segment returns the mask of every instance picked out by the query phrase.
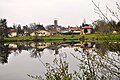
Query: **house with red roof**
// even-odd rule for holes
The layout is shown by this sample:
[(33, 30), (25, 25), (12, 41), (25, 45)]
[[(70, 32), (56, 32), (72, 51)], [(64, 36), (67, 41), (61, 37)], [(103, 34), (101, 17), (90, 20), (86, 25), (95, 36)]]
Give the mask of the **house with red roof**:
[(78, 27), (70, 27), (66, 28), (59, 33), (63, 34), (80, 34), (80, 30), (82, 30)]
[(91, 34), (93, 30), (93, 27), (89, 25), (84, 26), (82, 28), (83, 34)]
[(80, 28), (81, 27), (70, 27), (66, 28), (59, 33), (63, 34), (82, 34), (80, 35), (85, 34), (91, 34), (93, 30), (93, 27), (89, 25), (86, 25)]

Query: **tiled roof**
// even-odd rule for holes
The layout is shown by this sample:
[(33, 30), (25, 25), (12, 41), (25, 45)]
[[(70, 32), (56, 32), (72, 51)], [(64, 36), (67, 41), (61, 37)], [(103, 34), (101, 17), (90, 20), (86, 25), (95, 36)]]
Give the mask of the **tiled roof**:
[(8, 33), (17, 32), (17, 30), (15, 29), (10, 29), (9, 28)]
[(94, 27), (90, 26), (86, 26), (82, 27), (82, 29), (92, 29)]
[(66, 28), (66, 30), (76, 31), (80, 31), (81, 29), (78, 27), (69, 27), (71, 28)]

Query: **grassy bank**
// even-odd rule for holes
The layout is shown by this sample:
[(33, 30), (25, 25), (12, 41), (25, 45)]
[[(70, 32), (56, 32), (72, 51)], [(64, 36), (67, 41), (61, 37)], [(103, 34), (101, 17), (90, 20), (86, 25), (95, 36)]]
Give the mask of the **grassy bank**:
[(10, 38), (5, 38), (4, 41), (12, 41), (10, 42), (15, 41), (37, 41), (35, 40), (42, 41), (49, 41), (62, 40), (80, 40), (82, 39), (87, 40), (91, 40), (89, 41), (93, 40), (91, 41), (96, 40), (120, 40), (120, 35), (118, 34), (114, 35), (116, 34), (112, 35), (114, 34), (105, 36), (101, 36), (98, 34), (88, 34), (90, 35), (85, 35), (84, 37), (80, 35), (61, 35), (53, 36), (39, 37), (26, 36), (22, 36)]

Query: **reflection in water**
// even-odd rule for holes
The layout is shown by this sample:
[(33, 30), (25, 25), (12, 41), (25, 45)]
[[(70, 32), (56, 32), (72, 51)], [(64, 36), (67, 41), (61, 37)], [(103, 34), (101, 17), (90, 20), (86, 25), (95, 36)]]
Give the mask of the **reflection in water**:
[[(83, 62), (80, 65), (80, 69), (77, 73), (76, 71), (77, 74), (82, 74), (78, 76), (81, 76), (82, 80), (85, 79), (100, 80), (119, 80), (120, 78), (120, 57), (119, 55), (120, 53), (118, 53), (118, 49), (116, 53), (114, 49), (114, 52), (111, 52), (111, 50), (110, 46), (112, 46), (114, 44), (114, 47), (116, 44), (117, 48), (119, 44), (118, 44), (110, 43), (110, 44), (106, 42), (104, 43), (103, 41), (102, 43), (98, 43), (96, 44), (94, 49), (90, 52), (87, 50), (84, 51), (84, 53), (80, 53), (80, 54), (82, 57), (83, 58), (78, 58), (80, 57), (73, 55), (75, 54), (71, 54), (77, 59), (81, 61), (79, 62)], [(83, 48), (85, 48), (85, 49), (89, 46)], [(75, 50), (78, 51), (80, 50)], [(120, 49), (120, 46), (119, 47)]]
[(4, 45), (4, 43), (0, 43), (0, 63), (5, 64), (3, 63), (8, 63), (8, 57), (10, 53), (9, 48), (8, 50), (8, 45)]
[[(81, 80), (87, 80), (85, 79), (92, 80), (119, 80), (120, 76), (120, 44), (119, 42), (113, 43), (115, 42), (96, 42), (98, 43), (92, 42), (87, 42), (83, 41), (77, 42), (74, 41), (70, 42), (27, 42), (23, 44), (19, 43), (11, 44), (4, 43), (0, 43), (0, 63), (2, 63), (3, 64), (8, 62), (8, 60), (9, 54), (14, 53), (14, 55), (18, 55), (22, 53), (23, 50), (29, 51), (30, 53), (30, 57), (34, 58), (38, 58), (41, 59), (42, 55), (45, 54), (46, 54), (44, 50), (48, 49), (51, 54), (54, 52), (54, 56), (55, 56), (53, 61), (54, 65), (52, 67), (52, 65), (48, 63), (44, 64), (46, 66), (47, 72), (45, 75), (47, 79), (52, 76), (52, 78), (58, 77), (55, 79), (62, 79), (66, 77), (67, 78), (70, 80), (72, 79)], [(79, 61), (78, 66), (79, 70), (72, 73), (69, 73), (69, 65), (67, 61), (66, 60), (68, 54), (63, 52), (59, 52), (61, 51), (59, 50), (63, 48), (74, 48), (75, 51), (79, 53), (70, 53), (75, 59)], [(57, 57), (58, 56), (60, 57)], [(63, 77), (60, 77), (61, 76)]]

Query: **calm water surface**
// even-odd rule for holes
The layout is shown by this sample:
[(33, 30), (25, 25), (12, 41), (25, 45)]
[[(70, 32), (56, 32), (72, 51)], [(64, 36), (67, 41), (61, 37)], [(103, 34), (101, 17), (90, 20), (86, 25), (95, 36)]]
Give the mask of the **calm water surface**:
[[(44, 78), (45, 77), (44, 74), (46, 73), (46, 69), (45, 64), (48, 63), (54, 66), (55, 66), (55, 61), (58, 60), (60, 59), (58, 58), (62, 58), (69, 63), (69, 67), (68, 68), (70, 74), (71, 72), (72, 74), (73, 70), (78, 71), (79, 69), (78, 65), (80, 64), (84, 65), (86, 64), (83, 64), (84, 61), (87, 61), (86, 54), (87, 53), (91, 54), (91, 60), (95, 65), (94, 67), (96, 71), (96, 74), (98, 74), (98, 76), (103, 76), (101, 75), (108, 76), (112, 75), (112, 79), (115, 80), (119, 80), (120, 76), (120, 43), (118, 42), (112, 43), (114, 42), (96, 42), (98, 43), (92, 42), (77, 42), (73, 41), (71, 42), (35, 42), (15, 43), (1, 43), (0, 46), (0, 80), (34, 80), (28, 76), (28, 74), (33, 75), (40, 75)], [(102, 67), (98, 67), (98, 66), (100, 63)], [(79, 58), (80, 60), (77, 59)], [(107, 68), (105, 67), (108, 66)], [(83, 61), (82, 63), (82, 59)], [(113, 74), (112, 72), (113, 70)], [(109, 78), (107, 79), (109, 80)]]

